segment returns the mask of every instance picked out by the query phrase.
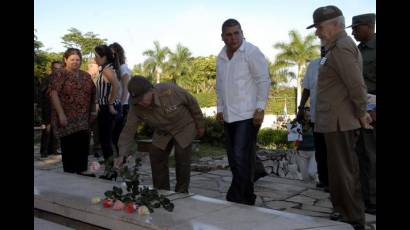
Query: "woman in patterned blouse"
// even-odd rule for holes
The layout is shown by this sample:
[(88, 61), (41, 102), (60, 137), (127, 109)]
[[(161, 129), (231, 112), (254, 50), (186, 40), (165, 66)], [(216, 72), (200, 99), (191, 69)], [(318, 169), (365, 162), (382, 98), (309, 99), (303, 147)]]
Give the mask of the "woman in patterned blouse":
[(93, 174), (86, 174), (88, 166), (89, 140), (89, 124), (95, 119), (97, 114), (95, 105), (96, 89), (94, 84), (90, 76), (87, 72), (80, 70), (82, 58), (80, 50), (73, 48), (68, 48), (64, 55), (65, 68), (54, 73), (49, 89), (51, 100), (53, 106), (52, 115), (52, 121), (56, 128), (56, 135), (60, 138), (62, 155), (62, 159), (64, 172), (75, 173), (93, 177)]

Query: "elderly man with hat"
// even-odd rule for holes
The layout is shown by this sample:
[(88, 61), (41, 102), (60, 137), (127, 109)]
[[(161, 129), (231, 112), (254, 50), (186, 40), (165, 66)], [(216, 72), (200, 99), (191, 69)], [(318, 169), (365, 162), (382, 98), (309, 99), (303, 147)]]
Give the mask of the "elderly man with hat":
[(355, 149), (360, 127), (370, 128), (371, 117), (367, 112), (367, 99), (366, 88), (362, 75), (362, 57), (354, 42), (347, 34), (344, 29), (345, 27), (344, 18), (341, 10), (335, 6), (324, 6), (315, 10), (313, 14), (314, 24), (306, 28), (316, 27), (316, 35), (325, 42), (326, 53), (320, 64), (317, 83), (316, 116), (315, 131), (324, 134), (327, 150), (329, 185), (331, 201), (335, 212), (331, 215), (331, 219), (343, 221), (349, 223), (356, 229), (364, 229), (365, 217), (361, 189), (358, 160)]
[[(359, 160), (362, 188), (363, 195), (366, 209), (365, 210), (367, 213), (376, 214), (376, 114), (376, 108), (369, 107), (368, 109), (374, 121), (370, 124), (375, 128), (373, 130), (363, 129), (360, 130), (360, 136), (357, 148), (357, 152)], [(376, 95), (376, 45), (375, 22), (376, 16), (373, 12), (367, 14), (357, 15), (352, 18), (352, 30), (352, 34), (356, 40), (360, 42), (358, 46), (363, 59), (363, 76), (367, 89), (368, 94)]]
[(195, 98), (185, 90), (173, 84), (167, 83), (162, 83), (153, 85), (145, 78), (141, 76), (135, 76), (130, 79), (128, 86), (130, 96), (129, 100), (130, 108), (126, 124), (119, 140), (119, 156), (115, 161), (115, 167), (121, 167), (124, 159), (128, 152), (128, 147), (132, 143), (137, 125), (140, 119), (154, 129), (152, 144), (150, 151), (150, 158), (153, 182), (153, 186), (157, 189), (170, 190), (168, 160), (171, 149), (175, 146), (176, 172), (176, 182), (175, 191), (180, 192), (187, 193), (190, 179), (190, 168), (192, 149), (192, 143), (195, 136), (201, 137), (204, 133), (205, 129), (205, 124), (202, 112)]

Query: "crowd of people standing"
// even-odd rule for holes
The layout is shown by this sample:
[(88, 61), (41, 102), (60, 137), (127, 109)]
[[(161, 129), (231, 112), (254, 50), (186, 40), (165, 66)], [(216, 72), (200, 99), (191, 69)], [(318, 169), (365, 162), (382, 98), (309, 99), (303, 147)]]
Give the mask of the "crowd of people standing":
[[(90, 138), (90, 129), (93, 134), (95, 156), (99, 145), (105, 161), (113, 159), (114, 167), (121, 168), (134, 137), (136, 126), (142, 121), (155, 128), (150, 156), (154, 188), (170, 190), (168, 160), (171, 149), (175, 149), (177, 184), (174, 191), (188, 193), (193, 139), (202, 137), (205, 131), (204, 119), (197, 101), (189, 92), (172, 83), (161, 83), (154, 85), (142, 76), (133, 76), (126, 63), (125, 51), (117, 42), (110, 45), (95, 46), (95, 62), (90, 62), (88, 72), (80, 70), (82, 59), (81, 51), (70, 47), (64, 54), (64, 63), (53, 61), (51, 75), (44, 79), (41, 89), (44, 111), (41, 155), (46, 156), (57, 151), (58, 139), (60, 143), (64, 171), (89, 176), (96, 176), (87, 172)], [(306, 159), (314, 156), (317, 162), (318, 180), (317, 186), (329, 191), (334, 210), (330, 218), (350, 223), (355, 229), (364, 229), (365, 212), (376, 214), (376, 106), (369, 107), (368, 98), (376, 97), (376, 51), (375, 14), (356, 15), (352, 19), (352, 36), (361, 43), (357, 46), (345, 31), (345, 19), (341, 10), (335, 6), (324, 6), (313, 11), (313, 24), (306, 28), (317, 28), (315, 33), (321, 42), (321, 54), (319, 58), (310, 62), (303, 81), (303, 91), (297, 116), (297, 120), (304, 120), (306, 139), (299, 149)], [(217, 57), (216, 70), (217, 120), (223, 124), (226, 138), (226, 148), (229, 164), (233, 176), (225, 200), (250, 205), (255, 205), (254, 182), (265, 174), (256, 155), (256, 141), (258, 132), (263, 120), (271, 83), (267, 60), (258, 47), (245, 40), (241, 25), (236, 19), (228, 19), (222, 25), (221, 37), (224, 45)], [(309, 116), (304, 105), (310, 97)], [(107, 180), (113, 176), (102, 175)]]

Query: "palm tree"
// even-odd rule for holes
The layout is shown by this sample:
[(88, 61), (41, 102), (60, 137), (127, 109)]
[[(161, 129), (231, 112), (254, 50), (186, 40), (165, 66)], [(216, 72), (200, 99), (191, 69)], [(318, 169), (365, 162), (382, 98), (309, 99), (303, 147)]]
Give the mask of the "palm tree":
[(147, 50), (143, 52), (143, 55), (148, 56), (148, 58), (144, 63), (144, 67), (146, 67), (150, 69), (152, 74), (156, 76), (156, 83), (160, 83), (160, 77), (161, 72), (165, 69), (165, 60), (170, 51), (168, 47), (165, 47), (161, 48), (159, 43), (158, 41), (154, 41), (154, 46), (156, 47), (152, 50)]
[(293, 66), (297, 66), (297, 104), (298, 106), (300, 101), (301, 95), (301, 83), (302, 79), (306, 66), (307, 61), (319, 57), (319, 49), (320, 45), (314, 44), (316, 38), (313, 33), (308, 35), (304, 38), (296, 30), (292, 30), (289, 32), (290, 42), (286, 43), (280, 42), (275, 44), (273, 47), (282, 51), (275, 57), (278, 62), (283, 61)]
[(172, 82), (176, 83), (178, 78), (187, 73), (189, 70), (190, 65), (189, 64), (191, 53), (188, 48), (183, 46), (179, 43), (178, 42), (175, 53), (171, 52), (168, 65), (168, 69), (171, 76)]
[(293, 66), (292, 65), (292, 64), (286, 61), (281, 60), (281, 61), (276, 60), (273, 64), (268, 61), (269, 65), (269, 71), (271, 78), (272, 86), (275, 88), (279, 86), (279, 84), (283, 83), (287, 83), (290, 79), (295, 79), (296, 77), (295, 73), (291, 71), (289, 71), (289, 67)]

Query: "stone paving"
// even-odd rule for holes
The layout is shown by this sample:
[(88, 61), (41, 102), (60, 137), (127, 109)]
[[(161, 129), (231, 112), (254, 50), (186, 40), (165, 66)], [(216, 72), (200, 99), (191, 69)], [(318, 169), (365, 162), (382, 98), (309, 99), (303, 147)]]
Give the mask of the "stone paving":
[[(286, 178), (282, 178), (271, 173), (270, 175), (260, 179), (255, 184), (255, 194), (257, 195), (256, 206), (299, 214), (317, 217), (327, 218), (332, 211), (332, 205), (329, 199), (329, 194), (317, 188), (314, 183), (309, 183), (299, 180)], [(192, 171), (191, 175), (190, 192), (213, 198), (224, 200), (231, 181), (231, 172), (228, 170), (218, 169), (207, 172)], [(59, 172), (63, 172), (61, 160), (61, 155), (52, 155), (46, 158), (40, 158), (38, 146), (35, 146), (34, 153), (34, 165), (36, 169), (50, 170)], [(140, 171), (141, 184), (146, 185), (152, 185), (151, 171), (147, 155), (145, 155)], [(376, 216), (366, 214), (366, 229), (376, 229)], [(175, 185), (175, 170), (171, 168), (170, 170), (171, 190)], [(89, 155), (89, 163), (97, 160), (93, 155)], [(102, 171), (95, 174), (102, 175)]]

